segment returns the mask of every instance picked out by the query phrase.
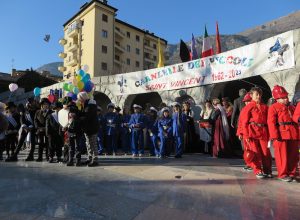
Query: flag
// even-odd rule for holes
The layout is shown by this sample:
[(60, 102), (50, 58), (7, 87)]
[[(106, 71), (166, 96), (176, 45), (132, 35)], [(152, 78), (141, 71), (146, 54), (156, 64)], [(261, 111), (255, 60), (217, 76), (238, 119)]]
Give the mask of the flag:
[(198, 54), (196, 50), (196, 44), (195, 39), (193, 34), (192, 34), (191, 49), (191, 60), (198, 59), (198, 57), (199, 59)]
[(216, 22), (216, 54), (222, 53), (221, 52), (221, 46), (220, 37), (219, 33), (218, 22)]
[(210, 43), (207, 32), (206, 25), (205, 27), (205, 31), (203, 39), (202, 55), (202, 58), (206, 57), (211, 56), (214, 54), (213, 49)]
[(158, 40), (158, 62), (157, 66), (158, 68), (160, 67), (164, 67), (164, 55), (161, 47), (160, 40), (159, 38)]
[(185, 44), (183, 40), (180, 40), (180, 57), (182, 61), (182, 62), (186, 62), (191, 60), (190, 52), (187, 45)]

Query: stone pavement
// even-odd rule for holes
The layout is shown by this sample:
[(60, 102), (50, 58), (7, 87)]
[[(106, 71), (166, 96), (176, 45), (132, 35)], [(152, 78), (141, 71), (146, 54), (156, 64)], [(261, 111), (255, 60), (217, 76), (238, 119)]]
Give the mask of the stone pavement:
[(16, 163), (8, 163), (0, 162), (0, 219), (19, 219), (23, 220), (60, 219), (113, 219), (160, 220), (219, 219), (278, 219), (282, 220), (289, 219), (300, 219), (300, 183), (285, 183), (275, 179), (257, 180), (253, 174), (242, 171), (243, 161), (239, 159), (214, 159), (202, 154), (193, 155), (185, 155), (183, 159), (131, 158), (130, 156), (100, 157), (100, 167), (91, 168), (85, 167), (67, 167), (62, 164), (54, 164), (31, 162), (25, 162), (21, 159)]

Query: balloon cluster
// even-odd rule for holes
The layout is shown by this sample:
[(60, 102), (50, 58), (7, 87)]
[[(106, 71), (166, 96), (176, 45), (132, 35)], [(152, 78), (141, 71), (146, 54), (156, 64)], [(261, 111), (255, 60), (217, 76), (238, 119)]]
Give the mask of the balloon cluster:
[[(66, 83), (63, 84), (63, 90), (68, 92), (67, 95), (67, 96), (72, 97), (72, 100), (75, 101), (77, 100), (77, 94), (80, 92), (84, 91), (88, 93), (91, 93), (94, 87), (94, 85), (91, 81), (91, 79), (90, 74), (86, 73), (83, 69), (79, 69), (81, 70), (78, 70), (76, 77), (73, 78), (72, 82)], [(83, 68), (86, 69), (87, 69), (87, 67)]]

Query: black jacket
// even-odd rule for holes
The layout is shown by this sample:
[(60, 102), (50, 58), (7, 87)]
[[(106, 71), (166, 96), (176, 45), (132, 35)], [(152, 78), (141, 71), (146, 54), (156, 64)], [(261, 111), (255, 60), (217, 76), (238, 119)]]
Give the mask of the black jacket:
[(62, 130), (60, 124), (55, 120), (53, 115), (51, 114), (47, 116), (46, 121), (46, 136), (58, 136), (62, 134)]
[(88, 104), (88, 101), (90, 100), (87, 100), (84, 108), (80, 115), (80, 122), (82, 126), (83, 132), (87, 134), (88, 135), (92, 135), (97, 134), (99, 130), (99, 126), (97, 112), (97, 106), (93, 104)]
[(35, 115), (34, 120), (34, 124), (37, 131), (37, 134), (44, 133), (45, 133), (46, 121), (46, 117), (47, 119), (48, 115), (52, 114), (52, 112), (53, 111), (49, 110), (46, 112), (41, 111), (43, 110), (38, 110)]
[(233, 110), (231, 118), (231, 124), (236, 125), (239, 117), (239, 115), (242, 109), (245, 105), (246, 104), (242, 101), (243, 99), (243, 97), (240, 97), (236, 99), (235, 98), (234, 103)]
[(21, 122), (21, 126), (25, 125), (27, 127), (34, 127), (34, 123), (35, 113), (37, 112), (33, 111), (26, 111), (23, 113), (21, 113), (20, 122)]

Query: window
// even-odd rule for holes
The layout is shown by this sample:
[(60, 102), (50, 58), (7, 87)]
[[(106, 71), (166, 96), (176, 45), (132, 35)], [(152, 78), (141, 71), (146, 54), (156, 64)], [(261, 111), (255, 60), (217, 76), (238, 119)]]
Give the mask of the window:
[(102, 14), (102, 21), (107, 22), (108, 22), (108, 16), (106, 14)]
[(127, 32), (127, 37), (130, 38), (130, 32)]
[(140, 49), (138, 48), (136, 48), (136, 54), (139, 55), (140, 53)]
[(130, 60), (131, 59), (127, 58), (127, 65), (130, 65)]
[(153, 56), (153, 60), (156, 61), (157, 59), (157, 57), (155, 56)]
[(129, 51), (130, 53), (130, 45), (127, 45), (126, 49), (128, 53)]
[(101, 63), (102, 69), (103, 70), (107, 70), (107, 63), (103, 62)]
[(157, 47), (157, 45), (155, 44), (153, 44), (153, 48), (156, 49)]
[(139, 61), (136, 61), (136, 66), (137, 68), (141, 66), (140, 65)]
[(136, 41), (139, 42), (140, 40), (140, 36), (136, 35)]
[(81, 26), (84, 26), (84, 20), (81, 20)]
[(102, 36), (103, 38), (107, 38), (108, 36), (108, 32), (106, 30), (102, 30)]
[(102, 45), (102, 53), (105, 53), (106, 55), (107, 51), (107, 46)]
[(120, 61), (120, 56), (119, 55), (115, 55), (115, 59), (118, 61)]

